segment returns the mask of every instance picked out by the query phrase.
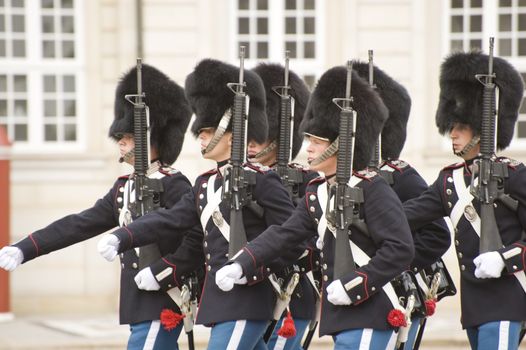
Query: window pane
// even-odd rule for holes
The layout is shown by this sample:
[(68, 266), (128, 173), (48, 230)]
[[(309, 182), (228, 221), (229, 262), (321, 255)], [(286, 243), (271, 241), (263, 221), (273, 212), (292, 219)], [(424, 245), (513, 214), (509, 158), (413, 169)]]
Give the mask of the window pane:
[(44, 100), (44, 116), (49, 117), (53, 117), (57, 115), (56, 101), (54, 100)]
[(42, 0), (41, 5), (42, 3), (42, 8), (51, 8), (55, 7), (53, 5), (53, 0)]
[(74, 42), (72, 41), (63, 41), (62, 46), (62, 57), (65, 58), (74, 58), (75, 56), (75, 51)]
[(470, 32), (481, 32), (482, 30), (482, 16), (480, 15), (473, 15), (475, 16), (470, 16)]
[(481, 8), (482, 6), (482, 0), (471, 0), (471, 7), (474, 8)]
[(0, 116), (2, 117), (6, 117), (7, 115), (7, 100), (0, 100)]
[(451, 3), (451, 7), (454, 8), (462, 8), (463, 6), (463, 0), (452, 0)]
[(2, 13), (2, 15), (0, 15), (0, 32), (5, 32), (5, 17)]
[(27, 87), (26, 76), (24, 75), (15, 75), (14, 78), (14, 91), (17, 92), (25, 92), (27, 91)]
[(315, 43), (313, 42), (305, 42), (304, 45), (304, 58), (315, 58)]
[(45, 125), (44, 130), (44, 137), (45, 141), (57, 141), (57, 130), (56, 125), (51, 125), (47, 124), (49, 125)]
[(52, 16), (42, 16), (42, 31), (45, 33), (52, 33), (55, 31), (54, 26), (54, 17)]
[(5, 75), (0, 75), (0, 92), (6, 92), (7, 90), (7, 76)]
[(315, 18), (313, 17), (305, 17), (304, 20), (304, 33), (307, 34), (315, 34)]
[(66, 92), (75, 92), (75, 77), (73, 76), (64, 76), (63, 79), (63, 91)]
[(511, 25), (512, 19), (511, 15), (505, 14), (507, 15), (499, 15), (499, 31), (503, 32), (507, 31), (511, 31)]
[(511, 46), (512, 44), (511, 39), (499, 39), (499, 54), (503, 56), (511, 56)]
[(267, 10), (268, 8), (268, 0), (257, 0), (257, 9), (260, 10)]
[(238, 8), (242, 10), (246, 10), (249, 9), (249, 0), (239, 0), (238, 4)]
[(4, 4), (4, 0), (0, 0), (0, 6), (2, 6), (3, 8)]
[(526, 122), (524, 121), (519, 121), (517, 127), (518, 132), (517, 134), (519, 138), (526, 138)]
[(304, 0), (304, 9), (308, 10), (312, 10), (315, 9), (315, 0)]
[(257, 45), (257, 58), (268, 58), (268, 43), (266, 42), (258, 42)]
[(314, 86), (315, 82), (315, 76), (313, 75), (305, 75), (303, 78), (303, 79), (310, 90), (312, 90)]
[(451, 32), (456, 33), (463, 32), (463, 16), (452, 16), (451, 19)]
[(238, 19), (238, 33), (241, 34), (249, 34), (249, 18), (244, 18), (244, 17)]
[(257, 21), (257, 33), (260, 34), (268, 34), (268, 18), (258, 18)]
[(26, 52), (25, 47), (25, 40), (13, 40), (12, 45), (13, 43), (13, 57), (25, 57)]
[(288, 34), (295, 34), (296, 32), (296, 18), (292, 17), (289, 17), (285, 18), (285, 33)]
[(0, 40), (0, 57), (5, 57), (6, 55), (6, 44), (5, 40)]
[(67, 117), (75, 117), (76, 115), (76, 101), (74, 100), (66, 100), (62, 101), (64, 102), (63, 108), (64, 110), (64, 116)]
[(74, 125), (68, 125), (68, 124), (64, 126), (64, 140), (67, 141), (76, 141), (76, 126)]
[(62, 8), (73, 8), (73, 0), (62, 0)]
[(519, 110), (519, 113), (522, 114), (526, 114), (526, 101), (523, 99), (521, 106)]
[(15, 100), (14, 103), (14, 115), (17, 117), (23, 117), (27, 116), (27, 101), (25, 100)]
[(519, 14), (518, 17), (518, 30), (521, 31), (526, 31), (526, 14)]
[(43, 57), (46, 58), (54, 58), (55, 56), (55, 42), (53, 41), (43, 41)]
[(74, 33), (74, 21), (73, 16), (63, 16), (61, 17), (62, 33)]
[(12, 7), (21, 8), (25, 7), (24, 6), (24, 0), (11, 0), (11, 3)]
[(285, 7), (287, 9), (292, 9), (290, 10), (296, 9), (296, 0), (286, 0)]
[(463, 49), (463, 44), (462, 40), (451, 40), (451, 44), (450, 42), (451, 47), (451, 51), (462, 51)]
[(499, 6), (502, 7), (510, 7), (511, 5), (511, 0), (499, 0)]
[(25, 30), (25, 17), (22, 15), (13, 15), (12, 18), (12, 31), (18, 33), (24, 32)]
[(297, 57), (296, 46), (296, 42), (286, 42), (285, 45), (285, 49), (290, 51), (290, 58), (295, 58)]
[(518, 55), (521, 56), (526, 56), (526, 39), (522, 38), (523, 39), (518, 39)]
[(482, 41), (479, 39), (475, 39), (477, 40), (471, 40), (469, 41), (470, 45), (470, 50), (475, 49), (481, 49), (482, 45)]
[(519, 0), (519, 6), (526, 6), (526, 0)]
[(27, 130), (27, 125), (25, 124), (15, 124), (14, 129), (14, 140), (17, 141), (27, 141), (28, 137)]
[(44, 76), (44, 92), (55, 92), (56, 90), (56, 80), (55, 76), (51, 76), (47, 75), (48, 76)]

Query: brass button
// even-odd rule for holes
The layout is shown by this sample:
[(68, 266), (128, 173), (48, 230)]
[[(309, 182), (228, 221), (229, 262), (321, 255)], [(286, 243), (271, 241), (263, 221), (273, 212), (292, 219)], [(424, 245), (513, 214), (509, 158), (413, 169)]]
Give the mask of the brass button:
[(328, 281), (328, 276), (326, 275), (324, 275), (323, 278), (324, 281)]
[(463, 258), (463, 254), (460, 252), (459, 251), (458, 256), (459, 258)]
[(361, 300), (361, 296), (359, 295), (357, 295), (356, 298), (357, 300)]
[(448, 177), (447, 180), (449, 183), (453, 183), (453, 178), (452, 177)]
[(459, 246), (460, 242), (457, 240), (455, 240), (455, 245), (458, 246)]
[(124, 200), (123, 199), (122, 197), (117, 197), (117, 202), (120, 203)]
[(515, 270), (516, 270), (519, 268), (515, 265), (514, 265), (511, 267)]
[(312, 193), (309, 197), (310, 200), (312, 201), (316, 200), (316, 196), (313, 194)]
[(322, 267), (324, 270), (327, 270), (328, 266), (327, 268), (327, 264), (323, 264)]
[(451, 202), (447, 202), (448, 209), (449, 208), (451, 208), (452, 207), (452, 203)]
[(121, 268), (124, 269), (125, 267), (124, 263), (121, 263)]
[(371, 291), (375, 292), (374, 291), (377, 289), (375, 287), (371, 287)]
[(206, 182), (202, 184), (203, 189), (204, 188), (207, 188), (207, 183)]
[(172, 288), (172, 285), (170, 284), (168, 284), (168, 288)]
[(133, 269), (137, 269), (138, 267), (137, 263), (133, 262), (135, 263), (132, 263), (132, 267)]
[(447, 195), (451, 195), (452, 194), (452, 190), (448, 188), (447, 190), (446, 188), (446, 193)]
[(211, 255), (209, 254), (206, 255), (207, 260), (210, 260)]
[(461, 267), (460, 267), (462, 271), (465, 271), (466, 268), (465, 265), (461, 265)]
[(204, 194), (201, 193), (199, 196), (199, 199), (203, 199), (204, 198)]
[(315, 208), (316, 207), (312, 206), (308, 209), (312, 212), (315, 212)]
[(119, 192), (123, 193), (124, 191), (124, 187), (119, 187)]
[(211, 266), (209, 264), (207, 267), (207, 271), (210, 271), (211, 270)]
[(253, 276), (253, 280), (256, 281), (257, 280), (257, 276)]
[(206, 249), (207, 246), (207, 241), (204, 241), (204, 244), (203, 244)]

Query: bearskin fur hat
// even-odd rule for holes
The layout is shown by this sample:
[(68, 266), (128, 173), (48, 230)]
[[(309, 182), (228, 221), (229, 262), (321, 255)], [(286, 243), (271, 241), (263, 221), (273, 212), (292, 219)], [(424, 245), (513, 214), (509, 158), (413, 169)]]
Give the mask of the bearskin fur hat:
[[(354, 69), (352, 73), (351, 92), (353, 99), (352, 107), (357, 112), (355, 145), (353, 159), (353, 168), (357, 170), (364, 169), (370, 160), (377, 139), (388, 116), (388, 111), (379, 95), (370, 87), (367, 81), (362, 79)], [(323, 74), (312, 94), (303, 120), (300, 128), (302, 132), (334, 141), (339, 134), (340, 108), (333, 103), (332, 98), (345, 98), (347, 67), (339, 66), (330, 69)]]
[[(436, 123), (441, 134), (445, 134), (449, 132), (453, 124), (457, 122), (470, 125), (476, 135), (480, 135), (481, 131), (483, 86), (475, 77), (476, 74), (488, 74), (488, 68), (489, 56), (477, 51), (468, 53), (455, 53), (446, 58), (441, 67), (440, 80), (440, 97), (436, 115)], [(515, 68), (505, 60), (494, 56), (493, 65), (493, 70), (496, 76), (494, 81), (499, 91), (498, 120), (496, 128), (497, 134), (497, 149), (501, 150), (506, 148), (510, 143), (513, 136), (515, 124), (517, 120), (524, 90), (522, 78)]]
[[(151, 127), (150, 132), (150, 145), (156, 148), (161, 162), (168, 165), (174, 163), (181, 151), (185, 133), (191, 117), (191, 109), (185, 98), (183, 89), (159, 70), (147, 64), (142, 64), (142, 89), (145, 94), (144, 100), (149, 109)], [(116, 89), (114, 109), (114, 120), (109, 130), (109, 136), (117, 141), (123, 133), (134, 133), (134, 126), (133, 105), (125, 99), (125, 94), (137, 94), (137, 71), (135, 66), (123, 75)]]
[[(274, 141), (279, 138), (281, 97), (271, 89), (276, 86), (283, 86), (284, 82), (284, 74), (285, 68), (278, 64), (273, 64), (261, 63), (253, 69), (262, 79), (265, 87), (266, 97), (266, 112), (269, 126), (269, 130), (267, 140)], [(303, 134), (299, 132), (299, 127), (304, 115), (310, 94), (309, 90), (303, 80), (293, 72), (289, 70), (289, 84), (291, 88), (288, 93), (295, 99), (294, 112), (294, 125), (292, 145), (292, 160), (296, 157), (302, 145), (303, 138)]]
[[(385, 123), (381, 135), (381, 154), (383, 159), (398, 159), (405, 143), (406, 137), (406, 129), (411, 107), (411, 99), (406, 89), (383, 71), (374, 65), (373, 73), (375, 89), (382, 99), (383, 102), (389, 111), (389, 118)], [(368, 80), (369, 74), (369, 67), (368, 63), (360, 62), (354, 62), (353, 67), (364, 80)]]
[[(185, 86), (186, 96), (196, 116), (191, 128), (193, 134), (197, 137), (200, 129), (211, 127), (217, 127), (226, 110), (233, 106), (235, 94), (227, 87), (227, 83), (239, 83), (239, 68), (229, 64), (213, 59), (204, 59), (196, 66), (194, 70), (186, 79)], [(265, 113), (266, 98), (263, 83), (257, 74), (249, 70), (244, 70), (244, 77), (246, 85), (244, 90), (250, 98), (247, 132), (247, 141), (253, 140), (259, 143), (264, 143), (267, 137), (268, 125)], [(227, 130), (231, 130), (231, 124)]]

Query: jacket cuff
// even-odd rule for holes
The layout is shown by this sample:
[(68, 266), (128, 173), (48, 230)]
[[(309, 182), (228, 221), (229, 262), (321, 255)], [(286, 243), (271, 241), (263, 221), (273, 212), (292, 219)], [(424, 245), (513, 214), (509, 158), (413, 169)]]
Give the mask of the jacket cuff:
[(180, 282), (177, 277), (176, 273), (177, 269), (176, 265), (171, 263), (164, 258), (162, 258), (157, 261), (151, 264), (150, 268), (155, 278), (159, 284), (161, 288), (161, 290), (166, 291), (175, 287), (180, 287)]
[(118, 252), (121, 253), (130, 249), (133, 248), (133, 234), (131, 230), (126, 227), (122, 227), (110, 233), (118, 237), (119, 241), (119, 243)]
[(36, 241), (31, 234), (25, 238), (11, 245), (21, 250), (23, 254), (23, 264), (39, 256), (41, 252), (39, 247)]
[[(345, 289), (353, 304), (357, 305), (363, 302), (369, 298), (371, 294), (368, 285), (368, 275), (362, 272), (356, 271), (345, 277), (340, 279)], [(372, 291), (375, 291), (374, 286)]]
[(515, 243), (500, 250), (499, 251), (505, 264), (505, 268), (508, 273), (511, 274), (525, 270), (526, 264), (526, 246), (519, 243)]
[(247, 279), (247, 285), (252, 285), (260, 282), (264, 280), (271, 272), (263, 266), (258, 266), (257, 262), (255, 257), (249, 248), (245, 247), (236, 255), (232, 261), (240, 264), (242, 268), (244, 275)]

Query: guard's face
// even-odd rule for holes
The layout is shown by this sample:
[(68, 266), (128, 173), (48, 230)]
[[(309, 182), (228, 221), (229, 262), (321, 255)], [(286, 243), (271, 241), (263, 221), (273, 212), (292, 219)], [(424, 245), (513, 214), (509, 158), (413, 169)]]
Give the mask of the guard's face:
[[(330, 145), (330, 141), (323, 140), (316, 137), (305, 135), (308, 142), (307, 150), (307, 160), (309, 164), (315, 159), (319, 157)], [(319, 171), (323, 172), (327, 175), (333, 175), (336, 171), (336, 162), (337, 158), (336, 154), (335, 154), (319, 164), (315, 165), (310, 165), (310, 169), (314, 171)]]
[[(472, 130), (470, 126), (466, 124), (459, 123), (455, 123), (451, 129), (449, 133), (452, 143), (452, 147), (455, 154), (463, 150), (466, 145), (471, 141), (474, 135)], [(463, 157), (466, 159), (471, 159), (475, 157), (478, 153), (480, 147), (475, 147)]]
[[(203, 158), (213, 160), (219, 162), (230, 158), (231, 144), (231, 140), (232, 136), (231, 132), (226, 131), (222, 137), (213, 149), (204, 154), (203, 153)], [(211, 141), (213, 137), (215, 132), (215, 128), (204, 128), (199, 131), (198, 138), (201, 146), (201, 150), (205, 149)]]
[(133, 134), (125, 133), (120, 138), (118, 142), (119, 150), (121, 158), (122, 157), (124, 157), (126, 162), (133, 165), (134, 159), (134, 157), (130, 158), (124, 156), (133, 150), (135, 146)]
[(269, 146), (271, 142), (269, 141), (261, 144), (254, 141), (250, 141), (247, 146), (247, 156), (250, 161), (253, 162), (259, 163), (263, 165), (269, 166), (275, 163), (276, 159), (276, 148), (262, 156), (255, 159), (255, 155), (259, 153)]

